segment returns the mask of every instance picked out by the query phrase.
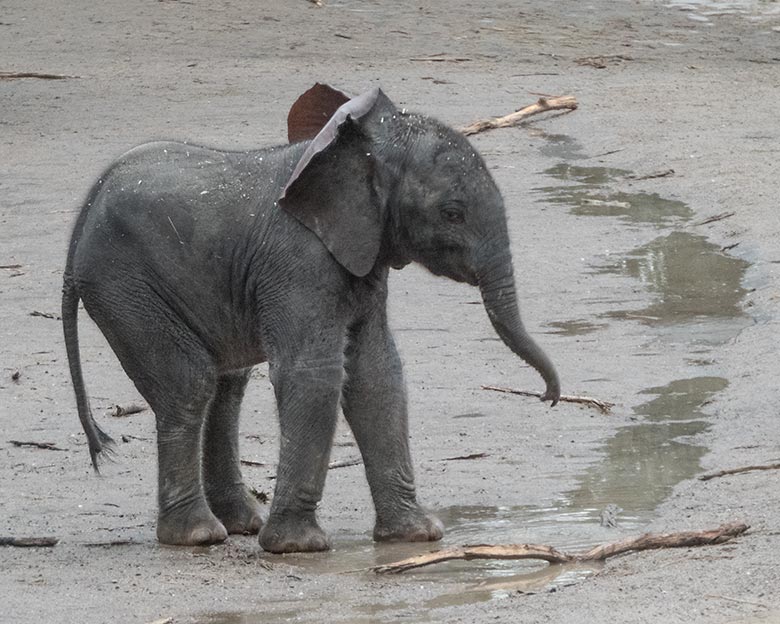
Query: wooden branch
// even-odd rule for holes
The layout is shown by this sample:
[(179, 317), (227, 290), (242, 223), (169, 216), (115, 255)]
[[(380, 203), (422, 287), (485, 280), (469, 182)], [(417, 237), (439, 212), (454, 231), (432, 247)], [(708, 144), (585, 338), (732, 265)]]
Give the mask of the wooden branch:
[[(609, 414), (615, 403), (610, 402), (590, 397), (585, 396), (565, 395), (561, 395), (559, 401), (564, 402), (577, 403), (592, 407), (594, 407), (604, 414)], [(542, 393), (534, 391), (526, 391), (488, 385), (484, 385), (480, 387), (485, 390), (507, 393), (523, 396), (542, 398)]]
[(128, 416), (148, 410), (147, 406), (134, 403), (132, 403), (125, 406), (115, 404), (107, 414), (113, 417), (123, 417)]
[(737, 213), (733, 211), (727, 211), (709, 217), (693, 225), (700, 226), (712, 223), (729, 218), (735, 215)]
[(700, 531), (692, 531), (656, 534), (648, 533), (635, 538), (628, 538), (614, 543), (598, 546), (580, 555), (575, 556), (575, 561), (600, 561), (610, 557), (632, 551), (636, 552), (646, 550), (665, 548), (674, 548), (718, 544), (731, 540), (748, 530), (749, 526), (743, 523), (735, 523), (724, 524), (716, 529)]
[(52, 547), (58, 543), (58, 539), (50, 537), (4, 537), (0, 536), (0, 546), (27, 547)]
[(350, 459), (334, 461), (328, 464), (328, 469), (335, 469), (354, 466), (363, 464), (362, 458), (350, 458)]
[(479, 120), (459, 129), (464, 135), (471, 135), (493, 129), (513, 126), (533, 115), (555, 110), (561, 110), (570, 111), (574, 110), (579, 106), (575, 97), (566, 95), (567, 96), (544, 97), (540, 98), (536, 103), (525, 107), (515, 112), (505, 116), (494, 118)]
[(705, 475), (700, 476), (698, 480), (706, 481), (711, 479), (729, 475), (745, 473), (745, 472), (756, 471), (771, 470), (780, 469), (780, 463), (772, 463), (774, 464), (760, 465), (754, 465), (728, 469)]
[(33, 72), (14, 72), (0, 71), (0, 80), (9, 79), (14, 79), (31, 78), (51, 80), (57, 80), (79, 78), (81, 76)]
[(687, 547), (724, 543), (746, 532), (749, 526), (743, 523), (730, 523), (711, 530), (656, 534), (647, 534), (595, 547), (586, 552), (572, 554), (559, 551), (549, 545), (522, 544), (506, 545), (470, 545), (445, 549), (420, 555), (384, 565), (375, 566), (370, 569), (378, 574), (396, 574), (420, 567), (451, 560), (498, 559), (503, 560), (538, 559), (553, 564), (598, 561), (620, 554), (652, 549)]
[(65, 451), (66, 449), (58, 448), (54, 443), (50, 442), (23, 441), (15, 440), (9, 440), (9, 443), (17, 447), (31, 447), (38, 448), (43, 450), (60, 451)]
[(398, 574), (412, 569), (452, 560), (463, 560), (467, 561), (477, 559), (506, 560), (537, 559), (546, 561), (550, 563), (568, 563), (573, 561), (570, 555), (560, 552), (550, 546), (527, 544), (511, 544), (507, 545), (469, 545), (444, 549), (412, 557), (391, 563), (372, 567), (371, 570), (379, 574)]

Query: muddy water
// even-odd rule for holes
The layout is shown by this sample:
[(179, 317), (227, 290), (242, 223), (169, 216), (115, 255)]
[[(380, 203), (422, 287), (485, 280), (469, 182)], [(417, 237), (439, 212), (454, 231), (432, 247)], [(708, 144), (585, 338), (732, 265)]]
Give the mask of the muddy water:
[[(642, 391), (633, 410), (636, 423), (619, 428), (599, 449), (600, 460), (587, 469), (575, 487), (548, 508), (512, 507), (455, 507), (438, 512), (448, 529), (447, 544), (488, 543), (546, 543), (571, 552), (642, 530), (675, 484), (700, 472), (700, 459), (707, 450), (695, 437), (709, 428), (704, 406), (729, 383), (718, 376), (698, 375), (671, 381)], [(591, 268), (594, 274), (627, 276), (635, 279), (652, 299), (643, 309), (623, 309), (624, 302), (615, 302), (611, 311), (549, 324), (549, 332), (571, 336), (597, 334), (613, 322), (639, 323), (651, 341), (673, 338), (694, 355), (687, 363), (709, 364), (708, 350), (731, 339), (748, 322), (739, 306), (745, 290), (740, 286), (748, 264), (727, 255), (687, 227), (694, 212), (685, 204), (651, 193), (626, 191), (633, 176), (629, 170), (576, 166), (566, 161), (544, 172), (558, 184), (537, 189), (545, 203), (565, 206), (577, 217), (615, 219), (631, 228), (658, 231), (658, 236), (644, 245)], [(556, 566), (534, 561), (452, 562), (406, 574), (399, 582), (432, 581), (437, 595), (419, 601), (402, 617), (407, 622), (425, 622), (434, 608), (503, 599), (517, 592), (547, 591), (582, 580), (598, 570), (599, 564)], [(342, 573), (369, 577), (366, 568), (441, 547), (437, 545), (406, 544), (377, 546), (366, 537), (345, 533), (334, 535), (334, 550), (327, 554), (285, 556), (284, 562), (311, 575)], [(322, 604), (302, 594), (291, 600), (267, 603), (262, 614), (216, 614), (200, 620), (205, 624), (246, 624), (317, 620), (306, 618)], [(365, 614), (343, 622), (394, 622), (409, 604), (391, 601), (356, 606)], [(547, 135), (547, 153), (573, 162), (585, 158), (580, 144), (562, 135)], [(476, 418), (483, 414), (469, 413), (459, 417)]]

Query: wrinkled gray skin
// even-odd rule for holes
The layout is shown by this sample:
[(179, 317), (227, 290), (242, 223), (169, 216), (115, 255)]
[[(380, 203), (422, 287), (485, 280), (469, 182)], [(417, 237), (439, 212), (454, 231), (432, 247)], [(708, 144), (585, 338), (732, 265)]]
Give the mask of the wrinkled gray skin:
[[(330, 128), (332, 135), (304, 169), (290, 179), (309, 142), (250, 152), (226, 152), (172, 142), (144, 144), (121, 157), (93, 188), (75, 226), (64, 277), (63, 320), (68, 353), (81, 421), (88, 436), (93, 463), (112, 440), (96, 426), (90, 413), (79, 362), (76, 312), (79, 299), (106, 337), (125, 370), (156, 414), (159, 458), (159, 541), (169, 544), (208, 544), (223, 541), (229, 533), (259, 533), (262, 547), (271, 552), (320, 551), (330, 546), (314, 515), (323, 489), (339, 403), (359, 445), (376, 509), (375, 540), (440, 540), (443, 524), (417, 504), (407, 437), (407, 407), (401, 364), (386, 318), (388, 268), (419, 262), (437, 275), (479, 286), (489, 318), (505, 344), (539, 372), (548, 384), (544, 399), (556, 402), (561, 391), (553, 365), (525, 332), (518, 312), (503, 200), (483, 161), (462, 135), (428, 117), (398, 112), (380, 90), (367, 95), (369, 104)], [(279, 412), (281, 447), (275, 493), (268, 519), (263, 524), (259, 507), (241, 480), (238, 447), (238, 413), (251, 366), (268, 360)]]

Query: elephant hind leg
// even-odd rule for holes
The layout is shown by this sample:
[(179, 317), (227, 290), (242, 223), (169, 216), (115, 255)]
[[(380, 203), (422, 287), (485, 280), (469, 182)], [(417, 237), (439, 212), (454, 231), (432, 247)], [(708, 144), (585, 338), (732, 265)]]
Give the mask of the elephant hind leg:
[(240, 466), (238, 435), (240, 407), (251, 369), (245, 369), (222, 374), (217, 379), (216, 392), (208, 410), (203, 439), (203, 475), (205, 491), (210, 508), (231, 534), (257, 534), (262, 526), (260, 505), (243, 482)]
[[(216, 371), (210, 356), (198, 338), (152, 290), (130, 278), (114, 280), (96, 294), (84, 296), (85, 307), (106, 337), (128, 375), (149, 404), (156, 415), (158, 455), (158, 500), (159, 510), (157, 532), (160, 543), (190, 545), (219, 543), (227, 538), (227, 530), (208, 507), (201, 478), (201, 436), (207, 410), (216, 392)], [(113, 292), (112, 284), (122, 284), (122, 293)]]

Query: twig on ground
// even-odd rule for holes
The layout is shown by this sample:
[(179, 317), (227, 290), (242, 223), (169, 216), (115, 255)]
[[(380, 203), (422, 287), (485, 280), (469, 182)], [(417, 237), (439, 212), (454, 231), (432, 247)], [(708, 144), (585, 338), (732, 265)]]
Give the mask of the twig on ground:
[(349, 467), (359, 465), (363, 463), (362, 458), (353, 458), (349, 459), (331, 462), (328, 467), (330, 469)]
[(33, 317), (40, 317), (55, 320), (61, 320), (61, 317), (55, 315), (51, 313), (46, 313), (35, 310), (28, 314)]
[(50, 442), (22, 441), (14, 440), (9, 440), (9, 443), (17, 447), (24, 447), (26, 446), (33, 447), (45, 450), (58, 451), (65, 451), (66, 449), (58, 448), (54, 443)]
[(35, 78), (37, 79), (56, 80), (80, 78), (80, 76), (74, 75), (69, 75), (34, 72), (14, 72), (0, 71), (0, 80), (9, 79)]
[(240, 462), (243, 465), (251, 466), (260, 467), (266, 466), (266, 464), (262, 462), (251, 460), (241, 459)]
[(467, 454), (469, 455), (457, 456), (444, 458), (440, 461), (449, 461), (470, 460), (488, 457), (490, 455), (485, 452), (476, 452), (478, 453)]
[(417, 57), (408, 59), (412, 62), (447, 62), (452, 63), (469, 62), (474, 59), (467, 57), (448, 57), (441, 55), (433, 55), (428, 57)]
[(780, 463), (771, 463), (773, 464), (759, 465), (753, 465), (723, 470), (713, 473), (700, 476), (698, 480), (706, 481), (711, 479), (729, 475), (738, 474), (754, 471), (773, 470), (780, 469)]
[(708, 224), (722, 220), (733, 216), (737, 213), (733, 211), (727, 211), (714, 215), (694, 224), (695, 226), (699, 226)]
[(703, 597), (718, 599), (737, 603), (750, 605), (760, 607), (764, 609), (770, 609), (766, 604), (747, 600), (730, 597), (721, 595), (713, 594), (707, 594)]
[(663, 170), (652, 173), (639, 176), (637, 175), (628, 175), (627, 178), (635, 180), (645, 180), (665, 177), (669, 176), (674, 175), (675, 171), (671, 168), (669, 169)]
[(58, 539), (51, 537), (6, 537), (0, 536), (0, 546), (27, 547), (52, 547), (58, 543)]
[(585, 57), (575, 59), (575, 63), (582, 66), (590, 66), (599, 69), (603, 69), (607, 67), (611, 64), (618, 64), (624, 61), (633, 61), (633, 58), (625, 55), (599, 55), (601, 56)]
[(607, 558), (628, 552), (634, 552), (653, 549), (687, 547), (724, 543), (744, 533), (749, 527), (743, 523), (730, 523), (712, 530), (657, 534), (646, 534), (595, 547), (583, 553), (565, 553), (547, 545), (525, 544), (499, 545), (470, 545), (445, 549), (420, 555), (384, 565), (375, 566), (370, 569), (379, 574), (398, 574), (409, 570), (450, 560), (497, 559), (505, 560), (540, 559), (552, 564), (574, 563), (594, 561), (602, 561)]
[(134, 545), (140, 543), (133, 540), (126, 539), (121, 540), (115, 540), (103, 542), (92, 542), (84, 544), (84, 546), (89, 547), (108, 547), (119, 546)]
[(505, 116), (494, 118), (479, 120), (459, 129), (464, 135), (471, 135), (493, 129), (513, 126), (533, 115), (556, 110), (566, 110), (570, 111), (575, 110), (578, 106), (577, 100), (574, 96), (564, 95), (566, 96), (546, 97), (542, 97), (534, 104), (525, 107), (515, 112)]
[[(615, 403), (610, 402), (590, 397), (585, 396), (565, 395), (561, 395), (559, 400), (562, 402), (576, 403), (594, 407), (604, 414), (609, 414)], [(526, 391), (486, 385), (482, 385), (482, 389), (487, 390), (525, 396), (541, 398), (543, 396), (542, 393), (534, 391)]]
[(14, 270), (22, 268), (23, 265), (19, 264), (11, 264), (9, 265), (0, 265), (0, 269)]
[(109, 410), (108, 415), (115, 417), (123, 417), (142, 412), (148, 410), (147, 406), (133, 403), (124, 406), (116, 404)]

